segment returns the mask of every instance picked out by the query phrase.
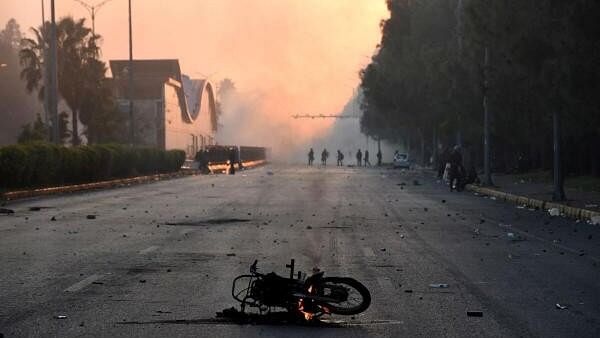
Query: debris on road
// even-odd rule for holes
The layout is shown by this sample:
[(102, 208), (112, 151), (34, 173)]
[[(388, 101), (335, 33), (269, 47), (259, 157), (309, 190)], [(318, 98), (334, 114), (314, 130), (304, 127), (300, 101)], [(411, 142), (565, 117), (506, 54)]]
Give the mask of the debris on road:
[(525, 239), (524, 237), (518, 234), (512, 233), (514, 232), (511, 232), (507, 233), (507, 238), (511, 241), (524, 241)]
[(65, 315), (57, 315), (56, 314), (55, 319), (67, 319), (67, 316)]
[(96, 219), (96, 215), (88, 215), (87, 214), (86, 219), (91, 220), (92, 220)]
[(146, 280), (145, 279), (141, 279), (140, 281), (139, 279), (139, 283), (146, 283)]
[(409, 289), (404, 290), (405, 293), (413, 293), (413, 290)]
[(549, 215), (553, 217), (560, 216), (560, 210), (557, 208), (552, 208), (548, 210)]
[(56, 217), (54, 216), (52, 216), (50, 220), (51, 221), (56, 221)]
[(413, 185), (415, 186), (419, 186), (422, 184), (417, 180), (413, 180)]
[(227, 256), (232, 257), (236, 256), (236, 254), (234, 253), (228, 253)]
[(273, 176), (275, 174), (271, 171), (267, 171), (267, 175), (269, 176)]
[(467, 316), (470, 317), (483, 317), (483, 312), (481, 311), (467, 311)]
[(566, 305), (562, 305), (558, 303), (555, 304), (555, 305), (557, 309), (563, 310), (568, 309), (568, 306)]
[(442, 283), (440, 284), (430, 284), (429, 287), (434, 288), (447, 288), (450, 286), (447, 284)]
[(308, 230), (312, 229), (312, 226), (307, 226), (306, 229), (310, 229)]
[(15, 213), (14, 210), (5, 208), (0, 208), (0, 214), (13, 214)]

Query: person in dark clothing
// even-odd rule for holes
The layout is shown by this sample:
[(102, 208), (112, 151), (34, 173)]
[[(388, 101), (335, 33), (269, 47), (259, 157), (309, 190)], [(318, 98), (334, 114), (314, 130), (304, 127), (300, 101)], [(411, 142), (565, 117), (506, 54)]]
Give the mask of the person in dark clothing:
[(325, 166), (326, 166), (327, 160), (329, 156), (329, 154), (326, 148), (322, 151), (321, 157), (322, 165)]
[(462, 163), (463, 161), (462, 155), (461, 155), (459, 146), (455, 146), (452, 152), (449, 157), (449, 162), (451, 166), (449, 174), (450, 188), (451, 192), (455, 189), (461, 192), (462, 188), (461, 189), (462, 184), (461, 182), (464, 175), (464, 168)]
[(475, 167), (472, 165), (469, 169), (466, 175), (466, 177), (463, 183), (463, 187), (468, 184), (476, 184), (480, 183), (480, 178), (479, 180), (478, 175)]
[(382, 154), (381, 150), (378, 150), (377, 155), (376, 153), (377, 159), (377, 166), (382, 166)]
[(442, 180), (444, 173), (446, 166), (446, 165), (449, 161), (449, 157), (450, 153), (448, 148), (445, 148), (443, 152), (439, 155), (437, 164), (438, 166), (438, 178)]
[(339, 150), (337, 152), (337, 165), (339, 166), (343, 166), (343, 161), (344, 157), (343, 153)]
[(229, 153), (229, 174), (231, 175), (235, 175), (235, 163), (237, 162), (237, 158), (235, 148), (231, 147)]
[(369, 166), (370, 168), (371, 164), (369, 160), (369, 151), (367, 150), (365, 150), (364, 157), (364, 165), (365, 167)]
[(357, 166), (360, 167), (362, 166), (362, 153), (360, 149), (359, 149), (356, 155), (357, 162)]
[(314, 159), (314, 152), (312, 148), (310, 148), (310, 150), (308, 154), (308, 165), (311, 166), (313, 165)]
[(208, 157), (208, 150), (202, 150), (197, 152), (195, 159), (198, 163), (198, 169), (202, 174), (206, 174), (210, 173)]

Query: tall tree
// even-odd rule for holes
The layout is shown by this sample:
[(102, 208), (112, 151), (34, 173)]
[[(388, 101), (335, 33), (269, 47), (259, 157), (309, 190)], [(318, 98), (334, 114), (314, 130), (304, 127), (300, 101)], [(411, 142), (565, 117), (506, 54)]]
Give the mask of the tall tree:
[(29, 96), (23, 86), (20, 76), (19, 54), (20, 42), (23, 37), (18, 24), (15, 19), (10, 19), (6, 24), (4, 29), (0, 30), (0, 64), (5, 65), (0, 67), (0, 118), (3, 122), (0, 126), (0, 144), (7, 144), (16, 142), (20, 127), (26, 123), (33, 121), (36, 113), (41, 111), (41, 107), (37, 103), (35, 97)]
[[(70, 17), (64, 17), (57, 23), (58, 85), (59, 92), (72, 113), (72, 144), (76, 145), (80, 143), (79, 122), (79, 115), (82, 111), (87, 96), (96, 94), (89, 88), (104, 80), (105, 74), (96, 70), (105, 66), (99, 59), (100, 50), (97, 44), (98, 36), (93, 35), (91, 29), (85, 26), (85, 19), (75, 20)], [(39, 90), (39, 98), (43, 98), (45, 88), (41, 82), (44, 62), (44, 49), (48, 44), (47, 38), (51, 23), (46, 23), (38, 29), (31, 28), (36, 37), (23, 39), (20, 55), (21, 63), (24, 68), (21, 75), (27, 83), (26, 88), (30, 91)]]

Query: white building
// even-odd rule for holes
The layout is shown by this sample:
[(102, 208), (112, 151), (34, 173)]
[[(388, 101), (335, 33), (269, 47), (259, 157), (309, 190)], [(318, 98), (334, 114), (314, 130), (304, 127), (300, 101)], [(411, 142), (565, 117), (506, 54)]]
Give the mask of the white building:
[[(181, 149), (186, 151), (189, 158), (193, 157), (197, 151), (208, 145), (215, 145), (215, 135), (217, 128), (216, 103), (212, 84), (206, 80), (194, 80), (182, 75), (178, 60), (133, 60), (134, 77), (133, 88), (134, 124), (135, 141), (136, 145), (157, 147), (161, 149)], [(129, 110), (128, 90), (129, 70), (129, 60), (110, 60), (110, 66), (114, 80), (114, 93), (122, 112), (127, 114)]]

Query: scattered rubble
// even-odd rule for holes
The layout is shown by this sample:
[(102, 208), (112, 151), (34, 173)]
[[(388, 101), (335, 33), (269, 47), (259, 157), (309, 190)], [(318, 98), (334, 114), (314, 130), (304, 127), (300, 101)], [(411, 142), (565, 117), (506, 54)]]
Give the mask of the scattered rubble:
[(97, 219), (95, 218), (98, 216), (94, 215), (88, 215), (87, 214), (86, 219), (91, 220)]
[(511, 241), (524, 241), (526, 238), (518, 234), (512, 233), (514, 232), (510, 232), (508, 233), (507, 234), (507, 238)]
[(450, 286), (447, 284), (442, 283), (440, 284), (430, 284), (429, 287), (432, 288), (447, 288)]
[(558, 303), (555, 304), (555, 305), (557, 309), (564, 310), (568, 309), (568, 306), (566, 305), (562, 305)]
[(483, 317), (483, 312), (481, 311), (467, 311), (467, 316), (470, 317)]
[(560, 210), (557, 208), (552, 208), (548, 210), (549, 215), (553, 217), (560, 216)]

